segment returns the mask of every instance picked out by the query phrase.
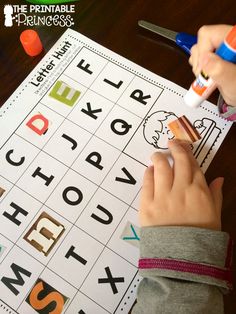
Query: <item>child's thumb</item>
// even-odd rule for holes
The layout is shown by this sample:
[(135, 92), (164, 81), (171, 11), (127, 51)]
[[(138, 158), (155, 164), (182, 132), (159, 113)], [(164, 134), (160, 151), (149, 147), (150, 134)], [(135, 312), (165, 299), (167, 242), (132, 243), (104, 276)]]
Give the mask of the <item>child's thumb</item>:
[(214, 179), (209, 186), (210, 191), (215, 205), (218, 212), (220, 215), (221, 210), (223, 197), (222, 190), (223, 185), (224, 181), (224, 179), (223, 177), (219, 177), (215, 179)]

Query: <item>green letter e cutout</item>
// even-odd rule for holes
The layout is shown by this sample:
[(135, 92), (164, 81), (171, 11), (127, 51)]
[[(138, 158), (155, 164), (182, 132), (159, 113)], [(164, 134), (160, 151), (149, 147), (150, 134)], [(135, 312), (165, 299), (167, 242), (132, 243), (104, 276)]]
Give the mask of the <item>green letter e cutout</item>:
[(80, 91), (76, 90), (77, 89), (72, 88), (68, 85), (62, 81), (57, 81), (56, 83), (49, 94), (49, 96), (67, 105), (72, 107), (75, 103), (80, 95)]

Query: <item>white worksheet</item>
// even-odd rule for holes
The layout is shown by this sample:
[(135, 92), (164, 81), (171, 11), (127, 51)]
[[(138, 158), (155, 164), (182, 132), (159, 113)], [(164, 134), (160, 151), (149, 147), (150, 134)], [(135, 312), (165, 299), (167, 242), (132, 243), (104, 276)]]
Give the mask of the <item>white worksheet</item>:
[(0, 313), (20, 314), (49, 313), (85, 314), (128, 313), (135, 300), (137, 288), (141, 278), (138, 274), (139, 242), (140, 228), (137, 215), (143, 174), (150, 161), (151, 154), (156, 151), (168, 152), (167, 141), (174, 137), (166, 124), (184, 114), (198, 131), (201, 137), (192, 147), (194, 155), (205, 172), (232, 125), (219, 116), (214, 105), (206, 101), (197, 109), (188, 108), (182, 100), (187, 90), (143, 68), (105, 48), (75, 31), (68, 29), (8, 100), (0, 110)]

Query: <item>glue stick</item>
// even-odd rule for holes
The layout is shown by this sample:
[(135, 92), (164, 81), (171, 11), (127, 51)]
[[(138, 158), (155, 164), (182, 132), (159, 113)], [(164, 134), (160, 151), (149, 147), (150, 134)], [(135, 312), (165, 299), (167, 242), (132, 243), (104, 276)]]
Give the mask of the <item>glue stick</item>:
[[(216, 85), (212, 79), (205, 74), (206, 73), (201, 72), (196, 79), (192, 84), (190, 88), (184, 97), (184, 101), (188, 106), (196, 108), (206, 99), (207, 99), (212, 92), (213, 92), (216, 87)], [(223, 59), (232, 63), (236, 63), (236, 24), (230, 31), (223, 42), (216, 51), (215, 53)]]

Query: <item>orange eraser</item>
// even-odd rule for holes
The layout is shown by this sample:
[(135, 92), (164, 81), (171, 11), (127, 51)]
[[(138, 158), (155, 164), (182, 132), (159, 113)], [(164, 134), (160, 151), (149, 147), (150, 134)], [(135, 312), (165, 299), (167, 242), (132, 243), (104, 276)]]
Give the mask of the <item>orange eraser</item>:
[(31, 29), (30, 29), (23, 31), (20, 36), (20, 40), (25, 51), (29, 56), (36, 56), (42, 52), (43, 48), (42, 43), (37, 32)]

